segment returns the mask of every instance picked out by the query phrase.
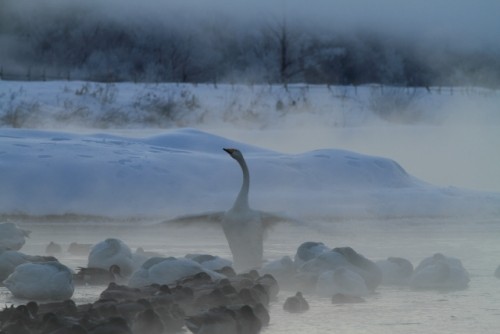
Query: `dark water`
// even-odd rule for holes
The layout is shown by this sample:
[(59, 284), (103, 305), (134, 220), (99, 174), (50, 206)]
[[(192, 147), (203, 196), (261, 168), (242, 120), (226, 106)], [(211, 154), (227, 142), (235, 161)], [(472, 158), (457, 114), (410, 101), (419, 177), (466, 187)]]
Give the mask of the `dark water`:
[[(279, 300), (271, 304), (271, 324), (262, 332), (267, 333), (460, 333), (497, 333), (500, 328), (500, 281), (493, 276), (493, 272), (500, 263), (500, 219), (477, 220), (435, 219), (396, 219), (383, 221), (351, 221), (311, 223), (310, 228), (281, 225), (270, 232), (265, 244), (265, 258), (271, 260), (286, 255), (293, 256), (298, 246), (305, 241), (320, 241), (331, 247), (350, 246), (369, 259), (376, 260), (397, 256), (407, 258), (416, 266), (420, 260), (438, 252), (461, 259), (472, 279), (467, 290), (448, 292), (430, 291), (415, 291), (405, 287), (379, 287), (374, 295), (366, 297), (366, 303), (342, 305), (332, 304), (329, 298), (306, 295), (311, 307), (307, 313), (292, 315), (282, 310), (284, 299), (296, 291), (280, 291)], [(149, 251), (155, 251), (167, 256), (183, 256), (188, 253), (208, 253), (230, 258), (230, 254), (222, 232), (214, 228), (187, 228), (183, 229), (145, 227), (145, 223), (139, 222), (125, 224), (95, 223), (25, 223), (21, 226), (32, 230), (31, 237), (21, 251), (30, 254), (44, 254), (45, 247), (51, 240), (60, 243), (65, 251), (70, 242), (96, 243), (108, 237), (120, 238), (133, 249), (140, 246)], [(98, 298), (102, 288), (90, 287), (77, 287), (73, 299), (78, 303), (91, 302)], [(75, 256), (63, 252), (59, 260), (72, 268), (86, 265), (87, 257)], [(0, 304), (17, 304), (25, 301), (12, 298), (8, 290), (0, 287)]]

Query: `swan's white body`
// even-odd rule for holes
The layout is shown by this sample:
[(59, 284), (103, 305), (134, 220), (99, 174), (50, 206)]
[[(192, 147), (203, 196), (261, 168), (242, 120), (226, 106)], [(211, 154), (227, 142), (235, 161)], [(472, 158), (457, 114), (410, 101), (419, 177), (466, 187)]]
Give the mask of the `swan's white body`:
[(347, 267), (351, 265), (344, 255), (334, 251), (329, 251), (327, 252), (323, 252), (314, 258), (306, 262), (299, 268), (299, 272), (308, 273), (312, 273), (318, 275), (326, 271), (333, 270), (337, 268), (342, 266)]
[(71, 270), (67, 267), (56, 261), (49, 261), (51, 262), (27, 263), (17, 266), (15, 270), (3, 283), (12, 293), (15, 297), (20, 298), (34, 300), (62, 300), (69, 299), (73, 295), (74, 289)]
[(6, 250), (0, 249), (0, 281), (2, 281), (8, 277), (15, 269), (19, 265), (28, 262), (25, 258), (25, 254), (12, 250)]
[(461, 260), (451, 257), (447, 257), (439, 253), (436, 253), (431, 257), (424, 259), (415, 269), (410, 281), (410, 287), (418, 289), (430, 289), (459, 290), (467, 288), (470, 279), (467, 270), (462, 265)]
[(376, 261), (376, 265), (381, 269), (382, 273), (382, 283), (386, 285), (405, 285), (409, 283), (410, 278), (413, 273), (413, 266), (409, 260), (397, 257), (390, 257), (385, 260)]
[(141, 247), (140, 247), (136, 249), (136, 250), (132, 255), (133, 271), (135, 271), (139, 269), (147, 260), (153, 257), (162, 257), (163, 255), (159, 253), (154, 252), (146, 251)]
[(338, 268), (342, 267), (357, 274), (363, 278), (365, 283), (369, 290), (374, 291), (381, 282), (382, 280), (382, 273), (379, 267), (373, 262), (369, 260), (349, 247), (339, 247), (331, 250), (322, 252), (314, 258), (306, 262), (298, 269), (299, 275), (298, 277), (306, 281), (306, 286), (309, 285), (311, 277), (318, 277), (325, 272), (329, 271), (333, 271)]
[(297, 269), (299, 268), (306, 262), (325, 252), (332, 250), (321, 242), (308, 241), (301, 244), (298, 248), (294, 258), (295, 265)]
[(340, 294), (352, 296), (367, 296), (370, 292), (363, 277), (355, 272), (345, 267), (340, 267), (336, 269), (323, 272), (318, 278), (316, 289), (316, 293), (320, 295), (320, 296), (331, 297), (337, 294)]
[(56, 259), (54, 257), (44, 256), (34, 256), (28, 255), (18, 251), (0, 248), (0, 282), (7, 278), (10, 274), (14, 272), (15, 268), (19, 265), (30, 262), (45, 262), (50, 261)]
[(262, 224), (262, 220), (259, 213), (251, 209), (245, 210), (233, 208), (226, 213), (222, 222), (222, 227), (231, 251), (236, 269), (246, 269), (261, 268), (263, 257), (263, 250), (264, 228)]
[(279, 283), (280, 286), (288, 286), (294, 282), (294, 277), (296, 273), (296, 270), (294, 262), (289, 256), (285, 256), (277, 260), (271, 261), (266, 263), (259, 272), (262, 274), (260, 275), (268, 274), (272, 275)]
[(131, 249), (122, 241), (118, 239), (109, 238), (93, 246), (89, 254), (87, 267), (95, 268), (99, 268), (107, 270), (113, 265), (119, 266), (121, 270), (121, 274), (124, 276), (129, 276), (133, 271), (133, 258)]
[(273, 223), (281, 221), (295, 221), (288, 217), (256, 210), (250, 209), (248, 198), (250, 179), (248, 167), (242, 154), (239, 150), (232, 148), (224, 148), (224, 151), (237, 161), (241, 168), (243, 175), (243, 180), (241, 188), (233, 205), (228, 211), (224, 212), (223, 211), (204, 214), (183, 216), (166, 222), (168, 223), (215, 222), (221, 225), (227, 240), (230, 249), (233, 256), (233, 265), (236, 270), (245, 270), (259, 268), (261, 267), (263, 258), (263, 242), (265, 229)]
[(224, 276), (213, 271), (205, 269), (198, 263), (189, 259), (183, 258), (164, 258), (156, 257), (148, 260), (143, 264), (141, 268), (134, 272), (130, 278), (128, 284), (131, 287), (142, 287), (153, 284), (171, 284), (181, 279), (203, 272), (207, 273), (213, 279), (222, 279)]
[(19, 228), (13, 223), (0, 223), (0, 248), (10, 249), (13, 250), (20, 250), (25, 243), (25, 238), (29, 237), (30, 231), (24, 230)]

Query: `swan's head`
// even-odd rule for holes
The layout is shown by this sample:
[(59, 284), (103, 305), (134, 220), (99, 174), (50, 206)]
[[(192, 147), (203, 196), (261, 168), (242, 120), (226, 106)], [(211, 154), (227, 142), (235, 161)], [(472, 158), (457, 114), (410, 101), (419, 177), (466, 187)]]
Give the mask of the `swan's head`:
[(242, 153), (238, 149), (232, 148), (223, 148), (223, 150), (227, 153), (233, 158), (236, 160), (240, 160), (244, 158), (243, 157)]

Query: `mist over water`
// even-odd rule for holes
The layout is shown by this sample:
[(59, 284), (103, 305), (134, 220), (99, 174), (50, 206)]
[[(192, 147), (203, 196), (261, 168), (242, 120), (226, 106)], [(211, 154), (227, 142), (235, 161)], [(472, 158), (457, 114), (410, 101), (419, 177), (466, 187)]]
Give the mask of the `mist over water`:
[[(265, 59), (264, 66), (250, 66), (247, 72), (210, 73), (203, 77), (208, 84), (164, 84), (71, 82), (13, 82), (0, 80), (0, 121), (2, 127), (18, 127), (58, 133), (49, 144), (26, 143), (36, 148), (34, 169), (49, 165), (50, 148), (71, 140), (58, 132), (89, 134), (103, 133), (98, 144), (108, 141), (114, 156), (92, 156), (96, 137), (85, 143), (75, 159), (75, 165), (91, 158), (115, 164), (116, 170), (128, 172), (112, 180), (119, 185), (121, 178), (164, 166), (142, 164), (145, 154), (149, 157), (169, 148), (150, 142), (145, 146), (106, 136), (119, 134), (127, 138), (152, 138), (172, 129), (190, 127), (260, 148), (293, 154), (322, 149), (344, 149), (394, 160), (412, 176), (449, 190), (451, 198), (456, 187), (500, 193), (500, 93), (490, 75), (498, 62), (494, 60), (476, 73), (467, 66), (435, 78), (458, 86), (415, 88), (357, 84), (303, 85), (304, 76), (296, 76), (286, 88), (265, 76), (266, 66), (276, 61)], [(334, 34), (342, 40), (372, 32), (384, 41), (410, 44), (424, 63), (439, 67), (449, 54), (487, 55), (488, 62), (499, 55), (498, 41), (500, 2), (495, 0), (469, 1), (438, 0), (433, 2), (388, 0), (328, 1), (263, 1), (244, 2), (225, 0), (127, 1), (0, 0), (0, 77), (13, 68), (23, 75), (39, 68), (60, 76), (87, 73), (88, 68), (115, 68), (123, 54), (139, 60), (143, 55), (127, 52), (93, 53), (73, 70), (65, 72), (57, 61), (68, 55), (57, 51), (50, 57), (51, 42), (36, 44), (49, 54), (42, 66), (31, 58), (32, 46), (15, 36), (18, 31), (53, 31), (55, 18), (72, 17), (84, 29), (125, 33), (116, 39), (147, 41), (170, 29), (203, 42), (198, 50), (211, 50), (217, 32), (235, 32), (236, 37), (256, 35), (286, 18), (294, 37), (326, 38)], [(340, 205), (325, 192), (311, 192), (306, 204), (287, 202), (287, 195), (301, 191), (300, 187), (257, 193), (252, 182), (251, 203), (258, 209), (298, 213), (318, 210), (319, 214), (308, 216), (305, 226), (279, 225), (269, 232), (264, 244), (264, 259), (271, 260), (293, 255), (303, 241), (319, 241), (331, 248), (349, 246), (372, 261), (394, 256), (406, 257), (415, 266), (423, 259), (438, 252), (461, 259), (472, 280), (464, 291), (417, 291), (404, 287), (381, 286), (361, 304), (333, 305), (329, 297), (306, 295), (311, 307), (308, 313), (292, 315), (282, 310), (284, 299), (297, 291), (282, 290), (277, 301), (270, 304), (271, 324), (261, 333), (443, 333), (468, 334), (473, 332), (498, 333), (500, 308), (500, 281), (492, 275), (500, 260), (500, 218), (483, 215), (432, 219), (425, 216), (426, 206), (435, 208), (432, 198), (424, 203), (408, 201), (409, 207), (422, 207), (422, 217), (371, 218), (359, 202), (360, 215), (344, 219), (320, 213), (349, 206), (350, 188), (339, 191)], [(70, 242), (95, 244), (109, 237), (120, 238), (134, 250), (139, 247), (168, 256), (182, 257), (191, 253), (212, 254), (231, 259), (231, 254), (221, 229), (202, 227), (178, 228), (150, 226), (167, 217), (147, 220), (125, 215), (106, 222), (82, 215), (43, 219), (18, 217), (12, 221), (33, 231), (22, 252), (43, 255), (50, 240), (64, 246), (58, 258), (73, 269), (87, 265), (87, 257), (71, 255), (66, 250)], [(214, 186), (203, 191), (210, 194), (200, 206), (195, 200), (200, 189), (176, 183), (153, 185), (151, 192), (168, 186), (179, 187), (174, 200), (183, 204), (165, 212), (165, 216), (229, 209), (240, 185), (240, 169), (224, 155), (232, 169), (216, 182), (226, 190), (218, 193)], [(78, 304), (96, 301), (103, 289), (87, 286), (77, 288), (73, 298)], [(382, 77), (389, 80), (393, 69), (402, 68), (396, 51), (383, 52), (390, 66)], [(20, 304), (26, 302), (13, 297), (4, 287), (0, 287), (0, 305)], [(86, 185), (95, 195), (105, 191), (110, 182), (95, 183), (91, 175)], [(31, 196), (41, 198), (39, 206), (53, 190), (49, 180)], [(194, 59), (224, 64), (218, 54), (193, 53)], [(392, 203), (371, 194), (363, 198), (390, 210)], [(205, 162), (185, 168), (195, 180), (206, 166)], [(104, 200), (97, 206), (114, 215), (118, 211)], [(125, 205), (132, 211), (150, 203), (131, 201)], [(218, 163), (217, 158), (198, 152), (196, 157)], [(72, 189), (61, 187), (60, 198), (68, 197)], [(489, 89), (466, 87), (471, 83), (484, 83)], [(154, 148), (138, 155), (137, 146)], [(160, 207), (170, 199), (154, 197)], [(193, 71), (186, 81), (197, 81)], [(73, 193), (74, 204), (78, 208), (78, 194)], [(17, 59), (14, 50), (28, 57)], [(249, 65), (260, 64), (250, 56)], [(186, 144), (203, 147), (203, 143), (190, 142)], [(126, 191), (115, 196), (127, 199)], [(144, 70), (146, 78), (155, 70)], [(114, 176), (112, 167), (108, 169), (110, 179)], [(174, 82), (184, 81), (176, 74)], [(18, 143), (17, 153), (24, 147)], [(12, 195), (1, 193), (4, 199)]]
[[(402, 287), (379, 286), (375, 294), (365, 297), (366, 303), (338, 305), (332, 304), (330, 298), (306, 294), (311, 310), (301, 314), (290, 314), (282, 310), (284, 300), (296, 292), (282, 289), (277, 300), (270, 305), (271, 323), (261, 333), (331, 333), (333, 328), (347, 332), (363, 332), (369, 329), (370, 333), (405, 333), (412, 332), (441, 333), (451, 331), (462, 334), (480, 329), (484, 333), (496, 333), (498, 322), (500, 288), (493, 272), (498, 263), (499, 247), (497, 242), (499, 233), (498, 222), (493, 221), (421, 219), (397, 219), (393, 220), (359, 220), (319, 224), (321, 229), (282, 225), (276, 227), (268, 236), (265, 242), (265, 260), (274, 260), (286, 255), (292, 256), (301, 242), (313, 240), (323, 242), (330, 247), (350, 246), (371, 260), (385, 259), (389, 256), (398, 256), (409, 259), (415, 266), (424, 258), (438, 252), (461, 259), (471, 276), (471, 282), (468, 289), (460, 291), (420, 291)], [(95, 243), (107, 237), (118, 237), (133, 249), (140, 247), (169, 256), (181, 257), (189, 253), (208, 253), (230, 258), (223, 234), (216, 229), (198, 228), (173, 229), (169, 228), (157, 229), (138, 227), (137, 223), (126, 226), (94, 224), (87, 225), (75, 224), (60, 225), (51, 223), (28, 225), (32, 230), (32, 237), (22, 250), (29, 254), (43, 254), (47, 243), (54, 240), (61, 244), (65, 250), (70, 242)], [(78, 304), (95, 301), (103, 289), (89, 286), (77, 288), (73, 298)], [(64, 251), (58, 258), (72, 268), (86, 265), (86, 257), (70, 255)], [(14, 298), (2, 287), (0, 291), (0, 300), (8, 305), (12, 303), (17, 305), (25, 301)]]
[(239, 130), (223, 128), (213, 129), (218, 133), (234, 139), (288, 153), (300, 153), (321, 148), (335, 147), (366, 154), (387, 157), (396, 160), (409, 173), (425, 181), (436, 185), (467, 188), (477, 190), (500, 191), (500, 176), (497, 171), (500, 167), (500, 159), (496, 151), (500, 144), (499, 126), (416, 126), (387, 125), (350, 128), (308, 127), (261, 131)]

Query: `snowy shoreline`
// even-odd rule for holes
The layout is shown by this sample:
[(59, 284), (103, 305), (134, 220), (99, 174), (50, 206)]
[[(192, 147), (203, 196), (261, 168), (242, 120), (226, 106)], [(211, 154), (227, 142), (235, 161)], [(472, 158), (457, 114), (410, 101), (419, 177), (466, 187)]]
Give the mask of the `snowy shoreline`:
[(83, 135), (65, 132), (17, 129), (0, 129), (0, 150), (2, 158), (0, 164), (0, 180), (3, 190), (0, 212), (4, 214), (45, 215), (62, 215), (66, 214), (129, 217), (170, 217), (181, 214), (228, 209), (240, 187), (241, 175), (237, 165), (226, 157), (221, 147), (237, 147), (243, 151), (250, 167), (252, 178), (250, 199), (253, 206), (272, 211), (283, 211), (305, 217), (438, 217), (471, 215), (498, 216), (500, 206), (500, 193), (470, 191), (452, 187), (437, 187), (411, 176), (397, 163), (390, 159), (360, 154), (344, 150), (325, 149), (296, 154), (280, 153), (241, 143), (195, 129), (186, 128), (166, 131), (161, 135), (137, 138), (105, 134)]
[(419, 88), (376, 85), (348, 86), (336, 86), (296, 84), (285, 87), (281, 85), (180, 84), (170, 83), (101, 83), (77, 81), (50, 81), (44, 82), (0, 81), (0, 120), (3, 126), (57, 129), (79, 128), (108, 129), (160, 128), (213, 126), (222, 124), (250, 129), (286, 128), (292, 126), (309, 126), (352, 127), (390, 124), (427, 125), (500, 125), (500, 116), (497, 111), (500, 98), (500, 91), (474, 87), (443, 87)]

